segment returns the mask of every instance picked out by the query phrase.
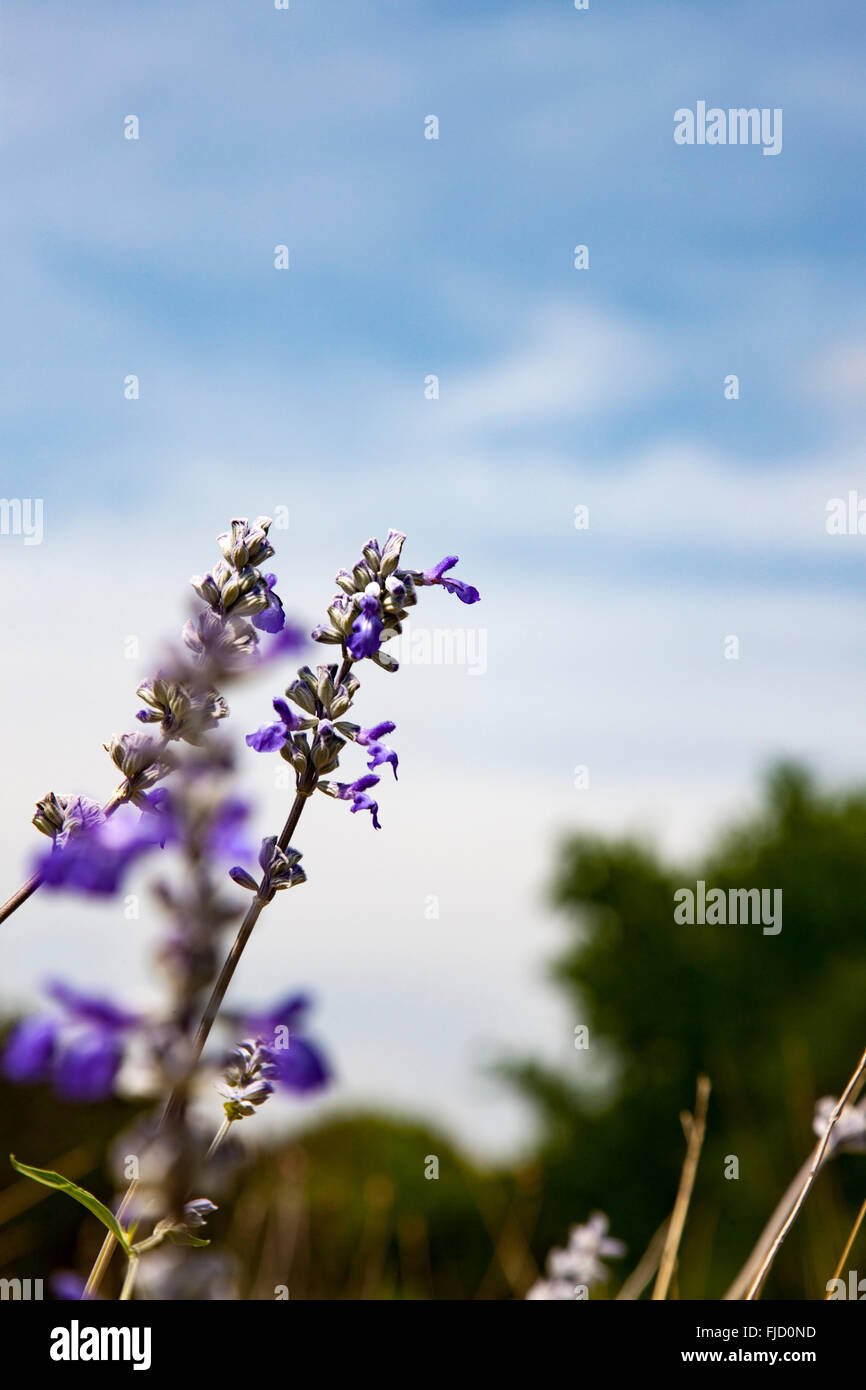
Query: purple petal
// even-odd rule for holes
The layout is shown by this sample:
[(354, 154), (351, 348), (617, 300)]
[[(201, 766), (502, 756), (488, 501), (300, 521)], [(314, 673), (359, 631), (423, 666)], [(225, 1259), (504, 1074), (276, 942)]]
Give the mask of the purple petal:
[(93, 1029), (78, 1034), (66, 1042), (54, 1066), (53, 1079), (59, 1095), (72, 1102), (91, 1102), (107, 1099), (111, 1094), (122, 1057), (122, 1048), (115, 1031)]
[(366, 774), (358, 779), (349, 786), (349, 790), (352, 796), (366, 791), (373, 786), (377, 785), (380, 781), (379, 777), (371, 774)]
[(272, 1039), (278, 1027), (297, 1028), (301, 1026), (304, 1015), (311, 1006), (310, 995), (298, 993), (288, 996), (273, 1007), (259, 1014), (249, 1016), (244, 1023), (245, 1031), (258, 1038), (263, 1040)]
[(239, 798), (229, 797), (223, 802), (212, 819), (208, 834), (208, 848), (218, 859), (227, 860), (248, 858), (252, 852), (252, 847), (245, 831), (245, 825), (249, 812), (249, 805)]
[(267, 644), (267, 648), (259, 655), (259, 662), (260, 666), (278, 659), (285, 655), (299, 650), (306, 645), (306, 634), (304, 630), (286, 624), (276, 635), (273, 641)]
[(71, 1018), (104, 1029), (124, 1030), (135, 1026), (140, 1020), (140, 1015), (118, 1008), (103, 997), (85, 994), (62, 981), (50, 981), (45, 988), (48, 996), (60, 1004)]
[(430, 569), (424, 572), (423, 577), (427, 584), (437, 584), (441, 582), (442, 576), (445, 572), (454, 567), (458, 562), (458, 556), (447, 556)]
[[(79, 1301), (85, 1298), (86, 1281), (83, 1276), (68, 1270), (61, 1270), (51, 1275), (50, 1282), (51, 1291), (54, 1298), (61, 1301)], [(88, 1299), (101, 1299), (99, 1294), (86, 1295)]]
[(442, 579), (442, 585), (447, 591), (456, 595), (464, 604), (472, 604), (480, 600), (480, 593), (476, 588), (462, 581), (454, 579)]
[(117, 891), (128, 868), (142, 853), (174, 837), (175, 831), (169, 815), (146, 812), (139, 816), (125, 807), (111, 819), (91, 830), (81, 831), (72, 836), (64, 846), (57, 846), (37, 860), (37, 869), (48, 888), (59, 888), (99, 896), (110, 895)]
[(57, 1020), (44, 1016), (33, 1016), (22, 1021), (15, 1027), (7, 1042), (3, 1060), (3, 1071), (8, 1080), (18, 1083), (38, 1082), (46, 1079), (55, 1050), (58, 1028)]
[(361, 601), (361, 612), (352, 625), (351, 634), (346, 643), (347, 649), (354, 660), (360, 660), (371, 656), (378, 651), (383, 624), (378, 612), (378, 601), (373, 595), (367, 595)]
[(259, 752), (272, 752), (277, 751), (283, 747), (287, 741), (288, 733), (286, 725), (282, 721), (263, 726), (253, 733), (247, 735), (245, 741), (248, 746)]
[(359, 793), (354, 798), (353, 803), (350, 809), (351, 813), (355, 813), (364, 810), (369, 810), (372, 814), (372, 824), (375, 829), (382, 829), (378, 819), (378, 803), (365, 793)]
[(298, 1094), (306, 1094), (322, 1088), (329, 1080), (330, 1072), (322, 1054), (314, 1045), (302, 1038), (291, 1035), (288, 1048), (277, 1049), (274, 1054), (276, 1068), (275, 1079), (284, 1087)]
[(256, 629), (272, 634), (279, 633), (284, 628), (286, 620), (282, 604), (278, 600), (274, 601), (275, 596), (269, 595), (268, 607), (252, 617), (252, 624)]
[(396, 727), (395, 723), (386, 719), (368, 729), (362, 729), (356, 736), (356, 741), (363, 745), (379, 739), (384, 735), (395, 731)]
[(275, 698), (272, 703), (281, 720), (290, 731), (294, 732), (298, 730), (303, 721), (302, 716), (293, 711), (287, 701), (282, 698)]
[(396, 751), (379, 742), (371, 741), (367, 746), (367, 753), (371, 756), (367, 766), (371, 769), (386, 763), (391, 763), (396, 781), (397, 777), (398, 756)]

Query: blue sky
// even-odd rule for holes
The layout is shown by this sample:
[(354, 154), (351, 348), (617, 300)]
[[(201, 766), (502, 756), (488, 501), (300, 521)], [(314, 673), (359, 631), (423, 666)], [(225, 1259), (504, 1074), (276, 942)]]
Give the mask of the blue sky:
[[(524, 1120), (505, 1098), (478, 1092), (476, 1053), (518, 1041), (560, 1057), (571, 1033), (541, 977), (558, 932), (542, 903), (556, 833), (571, 825), (652, 830), (664, 845), (697, 854), (712, 825), (748, 806), (761, 765), (775, 753), (799, 753), (835, 779), (863, 775), (863, 537), (825, 534), (826, 501), (865, 486), (866, 328), (863, 291), (864, 11), (857, 3), (600, 3), (341, 3), (169, 3), (5, 4), (2, 15), (4, 315), (2, 496), (44, 498), (45, 544), (0, 536), (0, 571), (11, 605), (0, 690), (17, 732), (5, 745), (4, 873), (13, 879), (27, 861), (29, 804), (60, 776), (98, 795), (109, 779), (98, 744), (127, 723), (132, 683), (121, 640), (132, 631), (146, 648), (175, 619), (188, 575), (205, 567), (228, 516), (290, 508), (278, 569), (288, 606), (315, 619), (336, 572), (372, 532), (406, 529), (413, 564), (460, 552), (463, 572), (483, 590), (489, 661), (483, 679), (452, 668), (408, 669), (379, 696), (412, 742), (400, 798), (431, 825), (425, 840), (398, 823), (397, 900), (375, 948), (356, 958), (312, 873), (309, 898), (317, 927), (290, 963), (323, 999), (323, 1025), (342, 1058), (346, 1095), (425, 1102), (479, 1146), (518, 1145)], [(697, 103), (783, 109), (783, 152), (770, 159), (754, 147), (677, 147), (673, 112)], [(35, 988), (41, 972), (30, 929), (61, 953), (63, 937), (43, 903), (16, 925), (12, 993)], [(405, 923), (433, 877), (455, 909), (436, 935), (406, 938)], [(56, 669), (88, 697), (58, 738)], [(394, 1044), (411, 1018), (425, 1017), (407, 1074), (394, 1078)], [(283, 947), (269, 936), (247, 981), (263, 989)], [(353, 822), (340, 829), (347, 865), (371, 852)], [(503, 872), (502, 845), (521, 821), (524, 852)], [(110, 970), (116, 923), (93, 928)], [(454, 605), (423, 619), (452, 627), (468, 619)], [(371, 1036), (364, 1001), (374, 1000), (387, 1033)], [(591, 767), (591, 792), (572, 790), (575, 764)], [(741, 661), (722, 660), (723, 637), (740, 635)], [(290, 246), (291, 270), (274, 270), (274, 246)], [(573, 529), (575, 505), (590, 506), (590, 530)], [(140, 376), (140, 400), (123, 399), (126, 374)], [(572, 268), (575, 244), (589, 246), (589, 270)], [(740, 400), (723, 398), (726, 374), (740, 376)], [(139, 116), (140, 140), (122, 138), (126, 115)], [(440, 399), (424, 399), (427, 374), (440, 376)], [(427, 115), (439, 117), (440, 139), (423, 139)]]

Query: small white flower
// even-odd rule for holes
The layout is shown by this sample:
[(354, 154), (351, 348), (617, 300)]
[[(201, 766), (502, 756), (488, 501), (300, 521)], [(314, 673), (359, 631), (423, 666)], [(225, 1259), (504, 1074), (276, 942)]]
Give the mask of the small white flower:
[[(828, 1148), (828, 1155), (837, 1151), (848, 1152), (866, 1152), (866, 1115), (859, 1107), (847, 1106), (842, 1112), (831, 1133)], [(826, 1096), (817, 1102), (813, 1122), (813, 1132), (822, 1138), (838, 1100), (834, 1097)]]
[(576, 1225), (571, 1228), (567, 1247), (551, 1249), (547, 1261), (547, 1272), (550, 1277), (536, 1282), (525, 1297), (532, 1300), (550, 1300), (575, 1299), (577, 1286), (582, 1286), (587, 1290), (594, 1284), (605, 1282), (609, 1272), (601, 1262), (601, 1257), (621, 1258), (627, 1250), (622, 1242), (607, 1235), (608, 1219), (603, 1213), (594, 1213), (585, 1225)]

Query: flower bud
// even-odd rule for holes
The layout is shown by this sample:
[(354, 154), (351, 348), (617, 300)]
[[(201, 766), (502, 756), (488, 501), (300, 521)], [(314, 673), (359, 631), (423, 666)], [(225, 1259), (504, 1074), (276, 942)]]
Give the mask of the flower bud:
[(32, 823), (40, 832), (53, 838), (62, 829), (64, 822), (64, 813), (61, 805), (54, 793), (50, 792), (41, 800), (36, 803), (36, 811), (32, 819)]
[(402, 548), (406, 538), (404, 534), (390, 528), (382, 551), (380, 572), (383, 579), (387, 579), (398, 566)]

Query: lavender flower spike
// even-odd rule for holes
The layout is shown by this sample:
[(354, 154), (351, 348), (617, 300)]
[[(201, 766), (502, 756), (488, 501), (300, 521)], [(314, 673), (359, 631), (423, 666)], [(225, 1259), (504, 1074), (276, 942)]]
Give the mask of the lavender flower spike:
[(272, 705), (279, 716), (278, 721), (261, 727), (253, 733), (246, 736), (245, 743), (257, 752), (274, 752), (283, 748), (291, 734), (301, 728), (305, 721), (291, 710), (285, 699), (275, 698)]
[(479, 601), (480, 597), (479, 591), (475, 587), (454, 578), (444, 578), (445, 573), (458, 563), (458, 556), (447, 556), (442, 560), (421, 575), (421, 582), (426, 585), (441, 585), (449, 592), (455, 594), (464, 604), (472, 604)]
[(274, 1091), (274, 1086), (268, 1078), (276, 1071), (272, 1050), (253, 1039), (248, 1039), (237, 1046), (227, 1064), (221, 1084), (216, 1087), (223, 1099), (226, 1116), (232, 1122), (254, 1114), (256, 1109), (265, 1102)]

